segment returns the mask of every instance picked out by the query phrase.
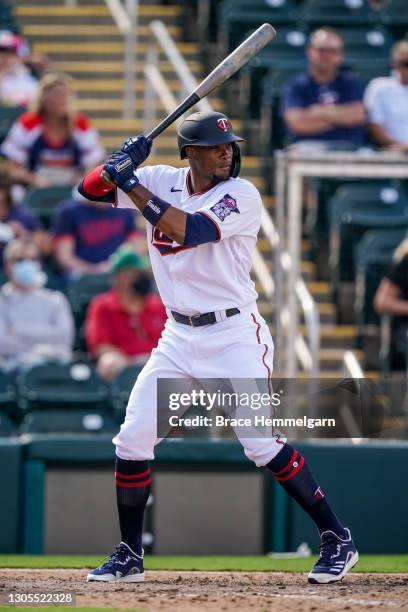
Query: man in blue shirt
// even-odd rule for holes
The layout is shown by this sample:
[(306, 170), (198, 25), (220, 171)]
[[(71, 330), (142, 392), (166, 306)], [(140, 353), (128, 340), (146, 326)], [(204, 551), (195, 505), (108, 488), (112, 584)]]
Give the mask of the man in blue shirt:
[(364, 141), (365, 110), (362, 102), (364, 86), (358, 78), (346, 71), (340, 71), (343, 58), (343, 40), (335, 30), (324, 26), (311, 34), (307, 54), (309, 62), (308, 72), (296, 75), (285, 84), (283, 89), (281, 113), (288, 129), (292, 142), (303, 140), (346, 141), (359, 145)]

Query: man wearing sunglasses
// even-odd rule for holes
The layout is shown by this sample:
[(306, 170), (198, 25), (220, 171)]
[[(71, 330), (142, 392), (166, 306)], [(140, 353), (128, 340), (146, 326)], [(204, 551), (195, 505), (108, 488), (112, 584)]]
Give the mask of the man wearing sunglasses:
[(307, 51), (308, 63), (308, 70), (293, 77), (284, 85), (282, 94), (281, 113), (288, 129), (291, 141), (316, 140), (336, 142), (345, 140), (359, 146), (364, 140), (365, 113), (362, 101), (363, 95), (363, 84), (358, 78), (349, 72), (340, 70), (344, 58), (342, 37), (332, 28), (322, 27), (311, 34)]
[(408, 152), (408, 40), (403, 40), (396, 43), (392, 50), (391, 56), (393, 71), (392, 76), (373, 79), (368, 86), (365, 95), (365, 103), (368, 113), (370, 134), (374, 143), (383, 148), (404, 152)]

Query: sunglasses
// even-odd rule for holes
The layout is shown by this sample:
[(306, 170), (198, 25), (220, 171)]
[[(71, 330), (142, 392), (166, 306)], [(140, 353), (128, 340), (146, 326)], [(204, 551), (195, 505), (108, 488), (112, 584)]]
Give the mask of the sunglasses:
[(407, 68), (408, 68), (408, 59), (406, 60), (401, 60), (395, 63), (400, 67)]
[(30, 261), (39, 262), (39, 258), (37, 257), (22, 257), (18, 258), (13, 258), (12, 261), (14, 263), (18, 263), (24, 261)]

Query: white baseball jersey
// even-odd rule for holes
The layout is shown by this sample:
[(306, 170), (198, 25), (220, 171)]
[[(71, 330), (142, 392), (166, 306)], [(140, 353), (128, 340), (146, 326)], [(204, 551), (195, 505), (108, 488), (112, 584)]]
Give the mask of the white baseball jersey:
[[(187, 178), (189, 169), (159, 165), (143, 167), (136, 172), (140, 183), (155, 195), (187, 213), (199, 212), (211, 219), (218, 229), (219, 241), (192, 247), (182, 247), (147, 222), (147, 237), (151, 262), (156, 282), (163, 302), (167, 308), (188, 315), (192, 315), (236, 307), (240, 308), (255, 302), (257, 295), (250, 273), (252, 258), (261, 222), (261, 197), (257, 189), (249, 182), (240, 178), (231, 178), (218, 184), (207, 191), (194, 194), (190, 193)], [(118, 207), (136, 208), (124, 192), (117, 190)]]

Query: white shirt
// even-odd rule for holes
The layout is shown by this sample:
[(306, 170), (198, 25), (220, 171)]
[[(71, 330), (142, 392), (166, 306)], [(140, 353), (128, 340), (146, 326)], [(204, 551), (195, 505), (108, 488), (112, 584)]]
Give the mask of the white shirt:
[[(149, 252), (154, 275), (161, 298), (167, 308), (184, 314), (193, 315), (252, 304), (257, 298), (254, 284), (250, 276), (252, 257), (260, 227), (262, 201), (258, 191), (249, 181), (238, 178), (231, 178), (218, 184), (204, 193), (189, 194), (187, 183), (188, 168), (177, 169), (169, 166), (160, 165), (143, 167), (136, 172), (140, 183), (155, 195), (188, 213), (199, 212), (209, 217), (218, 228), (219, 241), (192, 247), (182, 247), (146, 222)], [(136, 208), (126, 194), (118, 190), (118, 207)]]
[(47, 351), (51, 355), (49, 348), (53, 349), (54, 356), (69, 356), (72, 347), (74, 336), (74, 323), (69, 304), (64, 295), (58, 291), (39, 288), (28, 291), (21, 291), (10, 283), (6, 283), (0, 290), (0, 360), (15, 365), (20, 364), (31, 359), (32, 354), (48, 347)]
[(399, 142), (408, 144), (408, 85), (402, 85), (399, 79), (396, 75), (394, 76), (377, 78), (372, 80), (367, 87), (364, 98), (364, 102), (367, 109), (370, 122), (380, 124), (389, 136)]
[(11, 106), (26, 106), (32, 101), (36, 94), (38, 89), (38, 81), (33, 77), (25, 66), (18, 64), (5, 73), (0, 74), (0, 101), (2, 105)]

